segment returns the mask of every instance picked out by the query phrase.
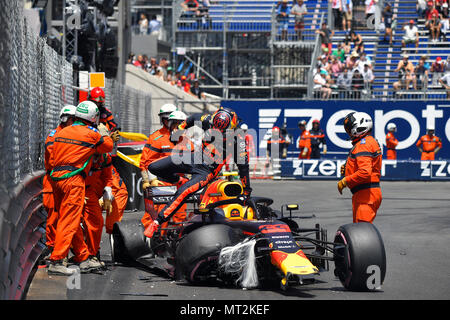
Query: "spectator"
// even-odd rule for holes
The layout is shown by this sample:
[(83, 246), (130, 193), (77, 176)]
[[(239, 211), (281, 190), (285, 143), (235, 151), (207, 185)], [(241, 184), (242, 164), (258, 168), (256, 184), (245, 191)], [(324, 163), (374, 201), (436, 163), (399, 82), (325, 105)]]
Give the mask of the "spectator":
[(359, 54), (362, 52), (364, 52), (364, 43), (362, 38), (360, 34), (358, 34), (352, 29), (350, 32), (350, 41), (353, 42), (353, 46), (354, 46), (353, 50), (357, 52)]
[(332, 52), (332, 56), (335, 56), (340, 62), (345, 63), (346, 52), (345, 51), (343, 42), (340, 42), (338, 45), (337, 49), (333, 50)]
[(313, 87), (315, 91), (319, 91), (321, 94), (321, 98), (324, 99), (329, 99), (331, 95), (332, 90), (327, 82), (326, 77), (328, 74), (326, 70), (322, 69), (322, 70), (318, 71), (314, 77), (313, 81), (314, 83), (314, 87)]
[[(447, 11), (447, 14), (442, 14), (440, 24), (441, 22), (441, 28), (440, 32), (443, 38), (443, 41), (447, 41), (447, 33), (449, 33), (450, 29), (450, 23), (448, 13)], [(444, 3), (445, 6), (448, 3)], [(446, 9), (448, 8), (443, 8)]]
[(439, 40), (441, 25), (438, 10), (433, 6), (427, 10), (426, 16), (427, 22), (426, 20), (425, 26), (429, 31), (430, 38), (431, 42), (438, 42)]
[(428, 84), (428, 70), (425, 64), (426, 60), (426, 56), (425, 59), (421, 58), (419, 60), (416, 66), (414, 71), (417, 81), (418, 87), (422, 89), (426, 89)]
[(186, 76), (183, 75), (181, 78), (181, 88), (182, 88), (184, 92), (191, 94), (192, 94), (190, 89), (191, 87), (188, 81), (187, 80)]
[(331, 80), (332, 78), (335, 83), (339, 75), (342, 71), (343, 69), (343, 65), (337, 58), (337, 57), (332, 55), (331, 58), (331, 62), (329, 66), (329, 72), (331, 76)]
[(201, 90), (199, 86), (199, 82), (198, 79), (195, 79), (194, 82), (194, 84), (191, 91), (192, 91), (192, 94), (200, 99), (202, 99), (204, 95), (204, 94)]
[(161, 24), (157, 19), (156, 15), (153, 15), (149, 24), (149, 33), (153, 35), (159, 35), (160, 30), (161, 28)]
[(351, 46), (350, 41), (347, 37), (346, 35), (346, 39), (344, 41), (342, 46), (344, 50), (346, 57), (349, 53), (350, 55), (351, 50)]
[(150, 60), (150, 64), (148, 68), (148, 72), (153, 75), (157, 74), (156, 73), (157, 68), (158, 66), (156, 62), (156, 58), (152, 57)]
[(156, 69), (155, 76), (160, 79), (163, 80), (164, 80), (164, 75), (163, 68), (159, 66)]
[(333, 19), (334, 25), (333, 29), (339, 29), (342, 25), (342, 13), (343, 11), (342, 0), (328, 0), (331, 2), (332, 6)]
[(130, 53), (128, 57), (127, 63), (130, 64), (134, 64), (134, 63), (136, 60), (134, 53)]
[(283, 40), (287, 40), (287, 34), (289, 22), (289, 19), (290, 9), (288, 5), (288, 0), (283, 0), (281, 5), (278, 7), (277, 12), (277, 21), (280, 27), (282, 35), (281, 38)]
[(332, 38), (334, 35), (334, 31), (330, 30), (327, 26), (326, 22), (323, 22), (321, 26), (321, 29), (317, 30), (316, 29), (316, 33), (320, 34), (320, 35), (322, 50), (326, 49), (324, 48), (328, 49), (328, 54), (331, 54), (332, 46)]
[(443, 18), (448, 18), (449, 16), (449, 12), (448, 3), (446, 2), (445, 1), (442, 5), (442, 9), (441, 16), (442, 14), (441, 21), (442, 19)]
[(183, 9), (183, 15), (188, 18), (197, 17), (200, 15), (199, 8), (199, 3), (196, 1), (198, 0), (186, 0), (180, 4)]
[(167, 68), (166, 81), (173, 85), (172, 83), (173, 77), (173, 68), (170, 66), (168, 67)]
[(384, 23), (385, 27), (385, 32), (384, 36), (383, 41), (387, 41), (386, 37), (389, 37), (389, 44), (392, 45), (392, 38), (393, 40), (392, 33), (392, 25), (393, 15), (390, 3), (387, 3), (382, 13), (382, 22)]
[(402, 47), (404, 47), (408, 44), (411, 43), (415, 43), (415, 47), (417, 48), (419, 43), (419, 37), (418, 30), (417, 26), (414, 25), (414, 20), (410, 20), (409, 23), (404, 26), (403, 29), (405, 33), (402, 39)]
[(133, 63), (133, 65), (140, 68), (144, 68), (143, 61), (143, 57), (142, 55), (138, 55), (138, 56), (137, 60)]
[(412, 81), (414, 85), (414, 89), (416, 89), (415, 81), (414, 68), (413, 64), (409, 61), (409, 56), (406, 54), (404, 54), (402, 60), (400, 61), (399, 62), (395, 72), (398, 72), (399, 81), (395, 82), (393, 85), (395, 91), (397, 91), (402, 88), (403, 85), (405, 85), (405, 89), (408, 90), (410, 85)]
[(355, 69), (352, 76), (352, 84), (353, 98), (358, 99), (362, 98), (361, 97), (362, 90), (364, 89), (364, 80), (362, 77), (361, 73), (356, 69)]
[(201, 18), (202, 24), (202, 28), (205, 29), (210, 29), (212, 26), (212, 21), (209, 15), (210, 0), (203, 0), (202, 3), (202, 4), (199, 8), (199, 17)]
[(353, 1), (351, 0), (342, 0), (342, 8), (343, 6), (342, 13), (342, 29), (347, 32), (351, 32), (350, 31), (352, 27), (352, 19), (353, 5)]
[(351, 91), (352, 79), (352, 71), (347, 68), (349, 67), (345, 66), (344, 66), (342, 71), (339, 75), (337, 80), (337, 84), (340, 94), (340, 98), (348, 97), (347, 96), (350, 91)]
[(143, 55), (142, 68), (146, 71), (148, 72), (149, 66), (150, 68), (150, 64), (148, 58), (148, 56), (147, 55)]
[(358, 53), (355, 51), (353, 51), (351, 55), (348, 56), (346, 62), (346, 68), (347, 66), (348, 70), (353, 71), (354, 67), (356, 67), (356, 64), (357, 60), (359, 57)]
[(371, 68), (370, 68), (368, 63), (364, 63), (363, 71), (361, 73), (364, 83), (364, 87), (365, 89), (370, 91), (371, 93), (373, 86), (373, 84), (375, 77)]
[(444, 2), (444, 0), (436, 0), (434, 1), (436, 10), (440, 13), (442, 13), (442, 6)]
[(443, 76), (445, 69), (444, 62), (441, 57), (437, 57), (435, 61), (433, 62), (431, 66), (430, 71), (432, 74), (432, 81), (433, 85), (436, 85), (439, 78), (440, 78)]
[(303, 41), (302, 34), (303, 29), (304, 31), (304, 15), (307, 14), (307, 8), (303, 0), (297, 0), (297, 3), (292, 7), (291, 12), (295, 17), (295, 23), (294, 30), (295, 30), (297, 34), (297, 38), (299, 41)]
[(369, 69), (371, 69), (373, 68), (371, 59), (367, 57), (365, 52), (362, 52), (360, 55), (359, 60), (357, 60), (356, 65), (356, 67), (361, 74), (363, 73), (366, 63), (369, 67)]
[(323, 69), (328, 70), (329, 68), (328, 56), (327, 55), (323, 55), (318, 58), (318, 65), (319, 69)]
[(418, 18), (425, 18), (425, 13), (427, 9), (427, 1), (425, 0), (418, 0), (416, 5), (417, 15), (418, 13)]
[(139, 23), (139, 33), (142, 35), (144, 35), (148, 33), (148, 21), (147, 17), (145, 13), (143, 13), (142, 12), (141, 17), (138, 23)]
[[(375, 17), (376, 5), (378, 1), (379, 0), (365, 0), (365, 5), (366, 21), (368, 22), (372, 20), (372, 17)], [(372, 21), (373, 26), (374, 24), (374, 22), (376, 21)]]
[(450, 99), (450, 73), (446, 73), (444, 76), (439, 79), (439, 83), (444, 87), (446, 91), (446, 95), (447, 99)]

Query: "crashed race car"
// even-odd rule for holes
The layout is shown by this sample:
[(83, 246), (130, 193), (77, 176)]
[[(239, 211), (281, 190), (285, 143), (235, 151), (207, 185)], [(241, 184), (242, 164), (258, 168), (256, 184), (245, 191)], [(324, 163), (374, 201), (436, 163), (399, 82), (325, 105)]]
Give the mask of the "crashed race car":
[[(312, 283), (321, 272), (329, 271), (329, 261), (334, 262), (334, 272), (346, 289), (354, 291), (366, 291), (374, 289), (367, 284), (371, 275), (370, 267), (377, 266), (380, 272), (380, 284), (383, 283), (386, 270), (386, 256), (383, 241), (379, 232), (373, 224), (363, 222), (344, 225), (338, 228), (332, 243), (327, 240), (327, 231), (316, 224), (311, 227), (299, 226), (294, 219), (305, 218), (292, 215), (300, 207), (296, 204), (283, 205), (280, 211), (271, 208), (272, 199), (263, 197), (244, 197), (241, 183), (233, 180), (234, 173), (229, 173), (216, 179), (186, 200), (192, 207), (183, 223), (169, 223), (168, 227), (160, 229), (151, 240), (144, 236), (144, 227), (140, 221), (122, 221), (115, 224), (110, 238), (113, 261), (121, 263), (137, 263), (162, 270), (175, 280), (186, 280), (191, 283), (215, 280), (247, 288), (261, 287), (274, 282), (279, 284), (284, 291), (291, 286)], [(167, 204), (176, 191), (176, 187), (164, 186), (162, 187), (150, 187), (145, 194), (146, 199), (155, 204)]]

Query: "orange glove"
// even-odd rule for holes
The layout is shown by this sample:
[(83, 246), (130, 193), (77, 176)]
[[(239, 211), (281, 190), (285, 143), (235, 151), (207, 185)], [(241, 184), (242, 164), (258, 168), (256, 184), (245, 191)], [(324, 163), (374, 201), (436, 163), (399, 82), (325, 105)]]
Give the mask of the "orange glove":
[(339, 193), (342, 194), (342, 191), (347, 185), (345, 177), (339, 181), (337, 185)]
[(145, 236), (149, 238), (152, 238), (154, 233), (158, 230), (159, 226), (159, 222), (156, 220), (155, 220), (145, 229), (144, 234)]

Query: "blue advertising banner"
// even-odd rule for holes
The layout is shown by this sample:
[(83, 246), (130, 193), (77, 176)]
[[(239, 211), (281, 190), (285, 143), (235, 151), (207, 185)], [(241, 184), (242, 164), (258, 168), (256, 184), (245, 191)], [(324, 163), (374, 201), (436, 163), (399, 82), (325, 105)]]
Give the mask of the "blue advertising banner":
[(450, 101), (341, 101), (337, 100), (327, 101), (262, 100), (236, 101), (230, 100), (221, 102), (223, 106), (235, 109), (243, 122), (247, 124), (258, 148), (258, 155), (266, 156), (266, 142), (271, 134), (271, 127), (276, 126), (281, 127), (285, 124), (289, 132), (293, 137), (293, 141), (288, 150), (288, 158), (298, 158), (299, 151), (298, 147), (299, 131), (297, 124), (301, 120), (307, 120), (307, 129), (311, 129), (313, 120), (319, 120), (321, 127), (325, 132), (328, 152), (322, 159), (345, 159), (351, 144), (345, 132), (343, 125), (343, 120), (347, 114), (353, 111), (360, 111), (368, 113), (372, 117), (374, 124), (373, 136), (383, 145), (383, 153), (386, 154), (385, 137), (387, 132), (386, 127), (388, 123), (395, 123), (397, 127), (396, 137), (399, 141), (397, 148), (397, 160), (420, 160), (420, 154), (415, 144), (422, 135), (426, 134), (426, 127), (435, 127), (435, 133), (442, 141), (442, 148), (436, 156), (436, 160), (443, 159), (450, 159)]
[[(382, 160), (381, 180), (415, 180), (434, 181), (438, 180), (445, 181), (450, 181), (450, 161), (441, 160), (425, 161), (387, 160)], [(338, 180), (341, 178), (340, 169), (341, 165), (345, 164), (345, 160), (339, 160), (296, 159), (292, 160), (280, 160), (281, 170), (280, 178), (286, 178), (324, 180)]]

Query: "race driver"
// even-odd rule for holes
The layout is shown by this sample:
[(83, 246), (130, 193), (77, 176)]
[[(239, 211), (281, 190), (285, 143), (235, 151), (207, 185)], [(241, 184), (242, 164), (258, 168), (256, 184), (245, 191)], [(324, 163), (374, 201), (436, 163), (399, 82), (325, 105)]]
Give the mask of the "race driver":
[[(181, 111), (177, 111), (175, 106), (171, 104), (166, 104), (161, 107), (159, 114), (160, 121), (163, 127), (151, 134), (143, 150), (140, 162), (140, 166), (143, 183), (143, 189), (145, 190), (150, 187), (161, 186), (168, 186), (173, 185), (167, 182), (158, 180), (156, 176), (148, 172), (148, 166), (152, 163), (160, 159), (170, 156), (175, 147), (175, 143), (171, 141), (170, 136), (171, 131), (178, 127), (188, 117)], [(145, 228), (153, 221), (152, 214), (154, 218), (165, 205), (154, 205), (149, 199), (145, 199), (146, 205), (146, 211), (141, 221)], [(175, 222), (181, 222), (185, 220), (186, 214), (186, 209), (184, 205), (184, 208), (180, 208), (174, 215), (172, 219)]]
[(346, 186), (351, 190), (352, 194), (353, 222), (367, 222), (372, 223), (375, 217), (382, 200), (382, 195), (380, 185), (380, 176), (382, 161), (382, 154), (380, 146), (374, 137), (370, 135), (373, 125), (371, 117), (367, 114), (362, 112), (352, 112), (345, 117), (344, 122), (344, 127), (351, 140), (353, 146), (350, 151), (343, 171), (345, 176), (338, 183), (338, 190), (341, 195), (343, 190)]
[(50, 159), (53, 147), (55, 134), (65, 127), (73, 124), (76, 108), (74, 105), (65, 105), (60, 112), (60, 123), (57, 128), (52, 130), (47, 137), (45, 143), (44, 164), (46, 171), (43, 181), (43, 205), (47, 212), (46, 231), (46, 245), (49, 252), (53, 250), (55, 238), (58, 213), (54, 209), (54, 204), (52, 182), (50, 177), (50, 173), (52, 168), (50, 164)]
[(63, 262), (71, 248), (74, 254), (73, 261), (79, 263), (80, 271), (84, 273), (103, 267), (100, 263), (91, 259), (87, 246), (83, 238), (83, 233), (80, 226), (85, 200), (85, 180), (92, 164), (91, 159), (95, 153), (103, 154), (113, 150), (113, 141), (110, 137), (108, 131), (103, 125), (98, 126), (100, 113), (96, 105), (88, 100), (78, 105), (75, 112), (75, 122), (70, 126), (66, 127), (55, 134), (53, 148), (51, 155), (50, 162), (52, 169), (50, 176), (53, 181), (53, 190), (55, 205), (55, 209), (58, 213), (58, 219), (54, 249), (50, 257), (49, 273), (64, 275), (72, 275), (76, 270), (68, 268)]
[(422, 136), (417, 142), (416, 145), (421, 153), (421, 160), (434, 160), (436, 153), (440, 150), (442, 146), (442, 142), (439, 137), (435, 136), (435, 132), (434, 127), (428, 125), (427, 130), (427, 134)]
[[(200, 150), (192, 153), (184, 153), (183, 158), (171, 156), (154, 162), (148, 167), (151, 173), (169, 182), (180, 186), (172, 199), (159, 213), (157, 218), (145, 229), (144, 236), (151, 238), (161, 223), (167, 221), (181, 206), (187, 197), (204, 187), (218, 175), (226, 162), (233, 157), (234, 162), (237, 166), (244, 190), (244, 195), (250, 196), (251, 192), (249, 174), (248, 154), (246, 150), (245, 137), (242, 130), (236, 130), (239, 121), (236, 113), (228, 108), (220, 107), (213, 115), (193, 115), (187, 118), (171, 136), (178, 140), (180, 132), (195, 125), (201, 127), (205, 133)], [(177, 174), (191, 174), (191, 179), (186, 181)]]
[(398, 144), (398, 138), (397, 140), (394, 133), (397, 131), (396, 125), (393, 123), (388, 123), (387, 128), (388, 132), (386, 136), (386, 144), (387, 150), (386, 155), (386, 159), (393, 160), (397, 159), (397, 155), (396, 148)]

